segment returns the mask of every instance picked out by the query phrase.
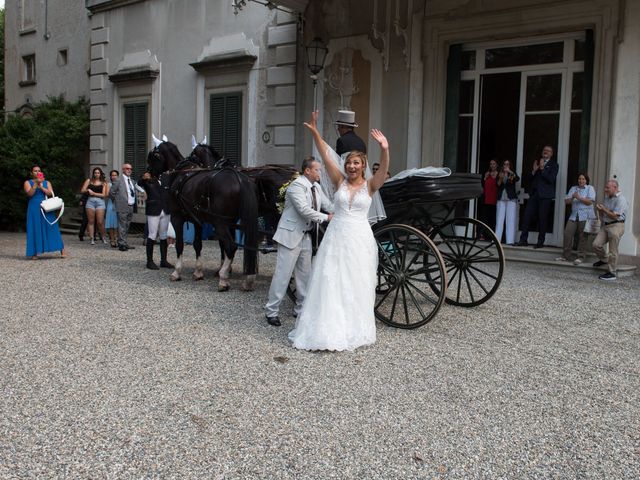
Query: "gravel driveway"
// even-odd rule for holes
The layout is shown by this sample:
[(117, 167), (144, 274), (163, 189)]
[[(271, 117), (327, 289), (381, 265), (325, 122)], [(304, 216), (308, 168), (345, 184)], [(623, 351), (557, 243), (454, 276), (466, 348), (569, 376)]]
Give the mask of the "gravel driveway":
[[(601, 282), (592, 274), (510, 263), (498, 293), (487, 303), (469, 310), (444, 306), (434, 321), (419, 330), (403, 331), (378, 325), (378, 343), (352, 353), (312, 353), (291, 349), (285, 336), (294, 323), (289, 303), (282, 314), (283, 328), (270, 327), (262, 317), (275, 255), (261, 255), (261, 272), (254, 293), (242, 292), (236, 275), (230, 292), (218, 293), (210, 270), (219, 256), (216, 243), (205, 242), (206, 279), (170, 283), (169, 272), (144, 269), (144, 250), (137, 239), (135, 251), (122, 252), (65, 237), (70, 259), (24, 260), (24, 235), (0, 232), (0, 264), (3, 281), (0, 316), (0, 478), (292, 478), (628, 478), (640, 478), (640, 277)], [(188, 275), (196, 262), (189, 246), (185, 256)]]

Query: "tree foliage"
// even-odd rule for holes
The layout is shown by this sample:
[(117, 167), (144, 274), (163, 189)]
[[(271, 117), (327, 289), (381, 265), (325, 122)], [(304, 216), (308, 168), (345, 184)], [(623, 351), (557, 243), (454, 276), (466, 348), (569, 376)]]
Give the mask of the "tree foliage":
[(89, 128), (89, 104), (84, 98), (72, 103), (65, 101), (62, 96), (34, 105), (33, 117), (10, 116), (0, 128), (0, 176), (3, 180), (0, 184), (0, 229), (24, 229), (27, 199), (22, 190), (23, 182), (30, 177), (30, 168), (37, 163), (42, 169), (46, 178), (52, 182), (56, 195), (61, 196), (67, 204), (74, 204), (75, 195), (84, 177), (84, 164), (88, 150)]

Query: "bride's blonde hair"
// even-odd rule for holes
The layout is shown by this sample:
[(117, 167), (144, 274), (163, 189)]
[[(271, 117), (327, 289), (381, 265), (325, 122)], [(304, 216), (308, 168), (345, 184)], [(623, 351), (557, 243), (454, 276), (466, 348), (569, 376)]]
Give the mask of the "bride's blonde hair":
[[(353, 157), (359, 157), (362, 161), (363, 165), (362, 174), (362, 178), (366, 178), (367, 159), (367, 155), (363, 152), (354, 150), (354, 151), (349, 152), (345, 158), (344, 166), (345, 165), (346, 166), (347, 161)], [(346, 169), (345, 172), (346, 174)]]

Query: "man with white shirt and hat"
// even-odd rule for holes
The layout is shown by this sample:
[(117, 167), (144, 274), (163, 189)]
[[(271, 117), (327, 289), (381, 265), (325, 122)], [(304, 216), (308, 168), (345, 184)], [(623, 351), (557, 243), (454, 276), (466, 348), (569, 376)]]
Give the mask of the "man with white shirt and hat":
[(366, 143), (355, 133), (354, 129), (358, 126), (355, 120), (355, 112), (348, 110), (339, 110), (337, 118), (334, 123), (337, 127), (340, 136), (337, 140), (336, 145), (336, 153), (341, 156), (345, 153), (356, 151), (366, 153)]

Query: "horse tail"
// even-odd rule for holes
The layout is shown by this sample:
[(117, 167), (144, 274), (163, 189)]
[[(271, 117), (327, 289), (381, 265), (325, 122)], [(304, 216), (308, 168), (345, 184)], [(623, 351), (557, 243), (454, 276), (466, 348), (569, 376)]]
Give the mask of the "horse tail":
[(240, 204), (239, 211), (241, 223), (243, 226), (245, 236), (244, 245), (244, 259), (243, 266), (245, 274), (252, 275), (256, 273), (257, 259), (257, 252), (259, 239), (258, 224), (258, 202), (254, 184), (244, 175), (239, 172), (238, 177), (240, 185)]

